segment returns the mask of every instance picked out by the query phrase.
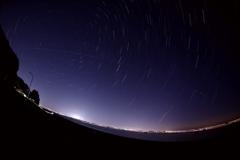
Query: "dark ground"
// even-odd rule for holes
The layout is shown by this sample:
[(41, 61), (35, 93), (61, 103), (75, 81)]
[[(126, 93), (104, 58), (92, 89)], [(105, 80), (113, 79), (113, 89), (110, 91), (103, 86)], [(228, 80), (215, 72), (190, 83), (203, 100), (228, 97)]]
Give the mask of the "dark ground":
[(5, 94), (1, 97), (2, 105), (2, 116), (3, 114), (1, 133), (2, 137), (1, 152), (10, 158), (11, 157), (28, 157), (32, 159), (35, 159), (40, 157), (49, 159), (49, 157), (56, 159), (60, 158), (69, 159), (75, 158), (84, 159), (119, 159), (142, 158), (144, 157), (148, 159), (157, 158), (157, 159), (166, 158), (206, 158), (210, 156), (216, 159), (216, 157), (223, 157), (231, 159), (239, 157), (240, 128), (240, 124), (234, 124), (237, 126), (230, 126), (233, 130), (224, 136), (214, 139), (203, 141), (170, 143), (164, 142), (158, 142), (144, 141), (120, 137), (93, 130), (79, 125), (59, 117), (48, 114), (36, 107), (29, 101), (25, 102), (23, 97), (13, 89), (5, 88)]

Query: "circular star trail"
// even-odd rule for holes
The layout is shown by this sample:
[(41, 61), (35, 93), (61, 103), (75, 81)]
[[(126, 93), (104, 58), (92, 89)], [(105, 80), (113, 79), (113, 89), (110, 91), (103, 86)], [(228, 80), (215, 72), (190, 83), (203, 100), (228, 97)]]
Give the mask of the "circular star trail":
[(41, 105), (70, 116), (90, 122), (119, 128), (145, 130), (174, 130), (196, 128), (212, 125), (239, 118), (240, 114), (239, 70), (236, 55), (239, 51), (239, 30), (236, 22), (239, 18), (239, 10), (240, 6), (236, 0), (231, 0), (223, 4), (219, 0), (217, 4), (199, 0), (187, 3), (180, 0), (169, 1), (165, 0), (104, 0), (36, 1), (16, 1), (12, 0), (3, 2), (1, 14), (1, 23), (10, 44), (20, 61), (20, 69), (17, 74), (29, 85), (31, 78), (30, 71), (35, 76), (31, 88), (39, 91)]

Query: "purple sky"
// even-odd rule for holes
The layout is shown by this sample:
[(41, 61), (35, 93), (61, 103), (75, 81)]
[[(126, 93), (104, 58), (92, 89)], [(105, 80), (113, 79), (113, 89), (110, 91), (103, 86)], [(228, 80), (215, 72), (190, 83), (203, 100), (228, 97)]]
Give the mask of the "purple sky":
[(200, 0), (189, 3), (184, 3), (179, 0), (170, 1), (166, 0), (159, 1), (155, 0), (101, 0), (39, 1), (10, 0), (3, 3), (0, 20), (5, 33), (20, 61), (20, 68), (17, 74), (28, 84), (32, 81), (29, 72), (33, 72), (34, 78), (31, 88), (38, 90), (40, 97), (40, 104), (47, 107), (71, 116), (77, 116), (86, 121), (123, 128), (162, 130), (184, 129), (202, 127), (234, 119), (240, 116), (240, 104), (239, 69), (234, 66), (232, 62), (239, 51), (239, 31), (236, 25), (240, 18), (239, 13), (240, 5), (234, 0), (230, 0), (221, 5), (220, 0), (218, 5)]

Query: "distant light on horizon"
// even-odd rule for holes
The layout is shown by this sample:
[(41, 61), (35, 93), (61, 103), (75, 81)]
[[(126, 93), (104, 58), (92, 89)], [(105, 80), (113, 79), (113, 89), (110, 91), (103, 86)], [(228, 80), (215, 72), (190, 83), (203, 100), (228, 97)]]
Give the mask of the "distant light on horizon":
[(68, 116), (78, 120), (84, 120), (84, 118), (83, 117), (76, 114), (69, 114)]

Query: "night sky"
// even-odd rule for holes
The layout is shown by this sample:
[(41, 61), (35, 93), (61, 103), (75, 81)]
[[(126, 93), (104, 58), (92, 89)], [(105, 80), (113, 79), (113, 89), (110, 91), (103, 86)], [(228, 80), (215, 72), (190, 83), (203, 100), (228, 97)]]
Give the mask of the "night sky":
[(121, 128), (130, 129), (155, 130), (173, 130), (203, 127), (228, 121), (240, 117), (240, 100), (239, 69), (235, 62), (237, 56), (240, 52), (239, 46), (240, 42), (239, 31), (237, 24), (240, 20), (240, 6), (237, 0), (211, 2), (202, 0), (185, 1), (181, 0), (76, 0), (41, 1), (37, 0), (28, 1), (20, 0), (9, 0), (3, 2), (2, 7), (0, 21), (12, 48), (19, 58), (20, 64), (18, 75), (29, 85), (32, 77), (29, 71), (35, 76), (30, 89), (36, 89), (40, 95), (40, 104), (58, 112), (90, 122)]

